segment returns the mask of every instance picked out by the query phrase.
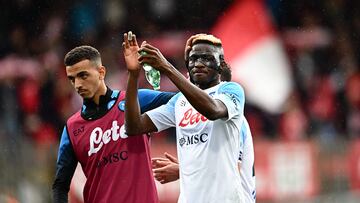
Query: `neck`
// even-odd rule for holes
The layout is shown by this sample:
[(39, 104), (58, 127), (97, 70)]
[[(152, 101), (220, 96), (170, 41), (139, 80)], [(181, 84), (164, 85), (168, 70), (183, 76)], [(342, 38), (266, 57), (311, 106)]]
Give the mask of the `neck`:
[(95, 104), (99, 105), (100, 100), (100, 96), (105, 95), (107, 90), (107, 88), (105, 84), (104, 84), (100, 86), (99, 89), (95, 95), (94, 94), (93, 100)]
[(204, 84), (199, 84), (199, 83), (195, 85), (197, 86), (201, 89), (204, 90), (215, 86), (219, 84), (220, 82), (220, 80), (214, 80), (214, 81)]

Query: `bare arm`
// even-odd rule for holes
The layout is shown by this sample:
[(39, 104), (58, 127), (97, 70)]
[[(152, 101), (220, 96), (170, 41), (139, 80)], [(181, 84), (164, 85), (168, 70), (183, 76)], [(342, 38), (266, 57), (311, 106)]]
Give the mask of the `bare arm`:
[(176, 68), (169, 63), (158, 49), (147, 43), (143, 43), (143, 44), (139, 50), (147, 52), (147, 54), (139, 57), (139, 62), (143, 64), (143, 63), (147, 63), (159, 70), (167, 76), (177, 87), (184, 95), (195, 109), (200, 113), (206, 117), (211, 120), (215, 120), (221, 118), (227, 117), (228, 115), (226, 106), (220, 101), (212, 98), (206, 93), (186, 79)]
[(127, 90), (125, 102), (125, 125), (126, 131), (128, 135), (133, 135), (145, 133), (150, 132), (157, 131), (157, 129), (153, 123), (150, 119), (146, 114), (140, 114), (140, 107), (138, 97), (138, 79), (140, 71), (140, 65), (138, 62), (138, 55), (139, 57), (138, 51), (139, 47), (135, 35), (129, 37), (127, 33), (125, 33), (124, 36), (123, 48), (125, 60), (128, 69), (128, 73)]
[(210, 120), (215, 120), (221, 118), (228, 117), (227, 109), (223, 102), (219, 100), (214, 99), (205, 92), (193, 84), (188, 80), (177, 70), (172, 66), (171, 70), (167, 73), (165, 73), (169, 78), (178, 88), (184, 95), (195, 109), (201, 114)]

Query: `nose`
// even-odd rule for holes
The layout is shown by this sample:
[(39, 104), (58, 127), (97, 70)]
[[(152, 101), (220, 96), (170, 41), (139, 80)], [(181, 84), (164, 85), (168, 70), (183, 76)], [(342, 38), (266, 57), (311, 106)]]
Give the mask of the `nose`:
[(202, 58), (199, 58), (195, 60), (194, 66), (197, 67), (205, 67), (205, 65), (201, 59)]
[(81, 80), (80, 80), (76, 78), (75, 77), (74, 84), (75, 89), (80, 89), (82, 87), (82, 83)]

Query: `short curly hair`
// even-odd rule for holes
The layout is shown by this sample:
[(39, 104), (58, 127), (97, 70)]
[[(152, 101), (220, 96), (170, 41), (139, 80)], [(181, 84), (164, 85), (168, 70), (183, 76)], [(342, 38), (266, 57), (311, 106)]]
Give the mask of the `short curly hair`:
[(208, 43), (214, 45), (218, 47), (222, 47), (222, 43), (221, 40), (213, 35), (209, 34), (199, 34), (201, 35), (197, 35), (192, 41), (192, 44), (202, 43), (200, 42)]

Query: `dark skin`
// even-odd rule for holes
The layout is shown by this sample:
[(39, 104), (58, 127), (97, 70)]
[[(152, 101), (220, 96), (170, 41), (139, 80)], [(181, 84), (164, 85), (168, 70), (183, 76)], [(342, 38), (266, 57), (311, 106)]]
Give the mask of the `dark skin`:
[[(164, 184), (175, 181), (179, 179), (179, 165), (178, 161), (176, 157), (166, 152), (164, 154), (164, 158), (162, 157), (158, 157), (152, 158), (152, 163), (154, 178), (162, 184)], [(189, 61), (189, 54), (192, 48), (193, 44), (193, 40), (197, 37), (203, 35), (207, 35), (205, 34), (198, 34), (192, 36), (187, 40), (185, 48), (185, 61)], [(221, 80), (224, 81), (230, 81), (231, 79), (231, 72), (227, 72), (228, 75), (224, 75), (224, 67), (222, 67), (222, 71)], [(239, 172), (240, 174), (241, 166), (240, 161), (239, 163), (238, 161), (238, 166)], [(222, 64), (225, 65), (227, 64)]]
[(188, 65), (189, 71), (189, 75), (192, 79), (195, 84), (202, 89), (206, 89), (213, 86), (217, 85), (219, 82), (219, 73), (216, 69), (220, 66), (219, 55), (218, 51), (217, 51), (216, 47), (206, 44), (195, 44), (189, 53)]
[[(140, 64), (146, 63), (152, 66), (168, 77), (177, 87), (183, 94), (195, 109), (201, 114), (210, 120), (214, 120), (227, 117), (228, 115), (226, 106), (220, 101), (212, 98), (205, 92), (203, 90), (214, 86), (220, 83), (220, 73), (197, 60), (194, 64), (193, 68), (190, 72), (190, 76), (195, 79), (194, 84), (192, 83), (179, 72), (173, 65), (169, 63), (158, 49), (144, 41), (139, 49), (136, 37), (132, 37), (129, 41), (127, 33), (125, 33), (123, 46), (125, 61), (129, 72), (128, 77), (125, 118), (126, 122), (125, 126), (128, 135), (132, 135), (157, 131), (157, 129), (150, 119), (146, 114), (140, 114), (140, 109), (137, 96), (138, 88), (138, 78), (141, 68)], [(212, 45), (204, 43), (198, 43), (200, 44), (193, 45), (190, 53), (200, 54), (207, 53), (214, 55), (220, 55), (219, 50)], [(138, 55), (142, 51), (146, 51), (147, 55)]]

